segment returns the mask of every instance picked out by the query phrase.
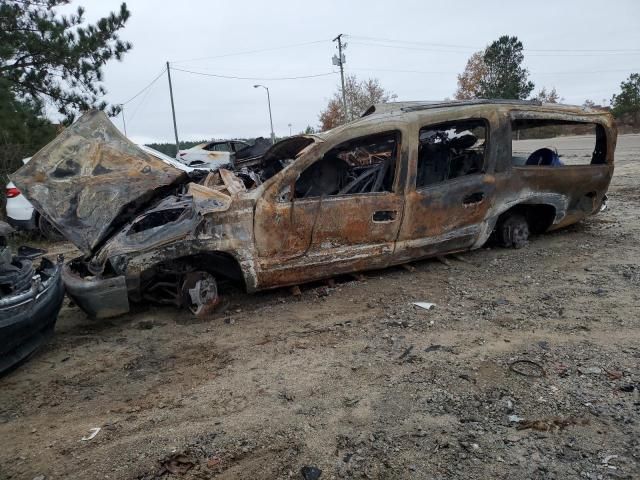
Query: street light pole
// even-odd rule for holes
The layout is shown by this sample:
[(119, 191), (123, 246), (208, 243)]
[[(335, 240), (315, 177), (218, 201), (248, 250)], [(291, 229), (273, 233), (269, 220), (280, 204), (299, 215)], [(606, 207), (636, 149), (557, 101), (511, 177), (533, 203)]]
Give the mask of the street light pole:
[(254, 85), (254, 88), (262, 87), (263, 88), (267, 91), (268, 105), (269, 114), (271, 131), (271, 139), (272, 145), (275, 144), (275, 135), (273, 126), (272, 115), (270, 99), (270, 93), (268, 87), (267, 87), (263, 85), (256, 84), (258, 85)]
[(127, 136), (126, 124), (124, 108), (124, 104), (120, 104), (122, 117), (123, 124), (124, 130), (124, 134), (126, 138)]

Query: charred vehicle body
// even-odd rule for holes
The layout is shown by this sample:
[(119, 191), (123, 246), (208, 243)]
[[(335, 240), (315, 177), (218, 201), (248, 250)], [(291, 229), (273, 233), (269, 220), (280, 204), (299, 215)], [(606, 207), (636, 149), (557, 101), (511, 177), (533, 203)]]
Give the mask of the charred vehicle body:
[(61, 277), (62, 257), (55, 263), (43, 257), (37, 265), (35, 261), (44, 251), (25, 246), (19, 247), (17, 255), (13, 255), (6, 241), (6, 236), (11, 231), (9, 226), (0, 221), (0, 375), (7, 373), (23, 362), (41, 346), (53, 333), (58, 313), (62, 305), (64, 289)]
[[(128, 312), (130, 301), (153, 300), (191, 308), (194, 313), (205, 313), (217, 304), (220, 279), (240, 280), (249, 292), (311, 281), (344, 273), (384, 267), (426, 257), (481, 247), (493, 233), (506, 246), (522, 247), (530, 234), (565, 227), (601, 210), (613, 172), (616, 131), (610, 114), (586, 108), (529, 102), (480, 100), (442, 103), (416, 102), (376, 105), (367, 110), (360, 119), (322, 134), (292, 137), (275, 144), (264, 155), (219, 171), (186, 173), (154, 160), (123, 137), (101, 112), (89, 112), (47, 146), (11, 178), (49, 220), (85, 254), (65, 266), (63, 275), (68, 294), (92, 317), (105, 317)], [(532, 140), (562, 128), (592, 139), (595, 148), (577, 162), (552, 148), (537, 148)]]

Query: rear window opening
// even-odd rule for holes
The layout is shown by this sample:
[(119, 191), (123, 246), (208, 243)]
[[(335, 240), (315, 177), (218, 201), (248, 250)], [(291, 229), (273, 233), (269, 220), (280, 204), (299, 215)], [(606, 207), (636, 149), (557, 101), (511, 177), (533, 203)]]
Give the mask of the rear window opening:
[(594, 165), (606, 163), (606, 134), (604, 129), (600, 124), (591, 123), (551, 120), (531, 120), (517, 119), (512, 121), (512, 165), (520, 167), (543, 166), (552, 166), (556, 167), (580, 165)]

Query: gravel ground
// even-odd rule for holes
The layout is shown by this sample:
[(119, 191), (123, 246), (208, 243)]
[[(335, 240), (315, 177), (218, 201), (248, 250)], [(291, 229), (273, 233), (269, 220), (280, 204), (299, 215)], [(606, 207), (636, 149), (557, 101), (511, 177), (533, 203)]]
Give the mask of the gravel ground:
[[(408, 267), (367, 273), (365, 279), (339, 278), (334, 286), (319, 284), (304, 286), (300, 298), (282, 290), (249, 296), (235, 293), (227, 312), (199, 321), (171, 308), (148, 307), (111, 321), (91, 322), (74, 306), (63, 307), (55, 338), (26, 365), (0, 380), (0, 479), (99, 479), (318, 478), (362, 478), (475, 479), (498, 478), (583, 479), (640, 478), (640, 341), (640, 190), (640, 135), (619, 136), (616, 172), (610, 190), (610, 210), (566, 229), (534, 238), (523, 250), (488, 247), (441, 261), (419, 261)], [(412, 305), (416, 301), (434, 302), (436, 307), (427, 311)], [(90, 440), (80, 440), (98, 426), (101, 430)]]

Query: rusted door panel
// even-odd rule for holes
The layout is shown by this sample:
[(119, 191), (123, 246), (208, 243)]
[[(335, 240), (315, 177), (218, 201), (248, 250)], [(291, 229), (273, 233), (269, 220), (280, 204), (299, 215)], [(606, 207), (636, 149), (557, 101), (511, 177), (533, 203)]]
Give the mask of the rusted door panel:
[[(378, 194), (324, 197), (305, 213), (303, 226), (298, 222), (279, 222), (280, 229), (276, 237), (270, 230), (269, 249), (260, 247), (261, 255), (258, 272), (260, 288), (266, 288), (277, 285), (293, 284), (353, 271), (383, 267), (388, 264), (399, 229), (403, 213), (403, 197), (396, 194)], [(283, 244), (289, 240), (288, 256), (281, 255), (275, 237), (280, 238)], [(290, 238), (298, 236), (301, 231), (305, 239), (298, 243)], [(298, 255), (293, 255), (292, 244), (297, 249)], [(307, 240), (311, 241), (309, 246), (301, 247)], [(256, 228), (256, 239), (259, 245), (258, 233)], [(293, 217), (298, 218), (297, 211)], [(267, 211), (264, 206), (262, 212)]]
[(319, 198), (314, 199), (304, 199), (291, 202), (271, 202), (264, 199), (259, 199), (256, 207), (254, 224), (255, 232), (255, 243), (258, 256), (262, 258), (267, 258), (269, 262), (277, 263), (305, 254), (309, 249), (314, 225), (320, 214), (321, 203)]
[(483, 174), (463, 177), (411, 192), (407, 195), (404, 218), (394, 257), (394, 261), (405, 261), (448, 251), (460, 250), (470, 247), (481, 232), (482, 223), (494, 200), (495, 190), (495, 179), (493, 175)]
[(386, 244), (394, 242), (397, 236), (402, 216), (403, 201), (400, 195), (383, 193), (328, 197), (323, 199), (321, 205), (321, 212), (314, 230), (312, 248), (322, 251), (330, 255), (332, 250), (355, 245), (367, 245)]

